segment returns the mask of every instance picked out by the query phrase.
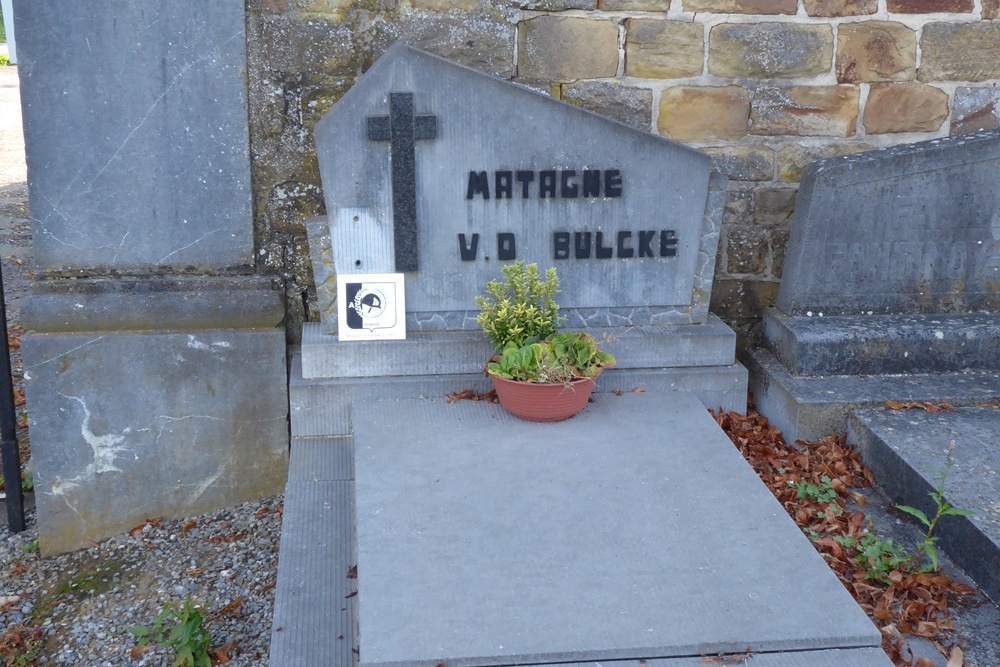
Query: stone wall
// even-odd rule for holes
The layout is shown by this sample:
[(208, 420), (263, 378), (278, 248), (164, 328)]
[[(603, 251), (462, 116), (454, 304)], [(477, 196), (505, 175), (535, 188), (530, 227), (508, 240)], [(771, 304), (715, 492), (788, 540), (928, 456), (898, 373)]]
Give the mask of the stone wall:
[(312, 130), (315, 123), (377, 56), (399, 39), (480, 70), (519, 81), (564, 100), (705, 150), (731, 180), (713, 298), (713, 310), (752, 339), (760, 312), (776, 295), (797, 187), (803, 168), (814, 159), (998, 126), (1000, 94), (1000, 0), (361, 0), (248, 0), (248, 28), (253, 176), (258, 266), (284, 276), (289, 296), (289, 330), (293, 338), (303, 317), (316, 318), (305, 240), (304, 219), (323, 210)]

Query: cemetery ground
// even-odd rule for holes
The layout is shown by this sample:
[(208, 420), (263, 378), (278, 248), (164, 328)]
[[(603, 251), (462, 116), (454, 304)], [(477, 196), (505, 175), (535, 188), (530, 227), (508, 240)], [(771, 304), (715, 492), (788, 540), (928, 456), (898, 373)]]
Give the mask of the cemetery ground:
[[(171, 665), (175, 652), (167, 646), (140, 647), (128, 627), (152, 628), (165, 604), (191, 601), (203, 609), (213, 663), (266, 666), (283, 499), (274, 497), (205, 515), (170, 522), (152, 517), (126, 532), (74, 553), (39, 558), (34, 511), (29, 510), (27, 531), (13, 535), (0, 526), (0, 665)], [(716, 418), (883, 633), (887, 652), (898, 666), (1000, 666), (1000, 610), (972, 588), (972, 583), (943, 556), (943, 574), (917, 572), (912, 554), (923, 533), (874, 489), (856, 454), (832, 438), (813, 445), (789, 446), (761, 417), (725, 413)], [(23, 375), (19, 351), (18, 307), (30, 284), (31, 241), (15, 68), (0, 68), (0, 241), (16, 383)], [(753, 664), (753, 646), (745, 656), (706, 656), (705, 663)], [(30, 469), (30, 442), (25, 419), (19, 432), (25, 462)], [(19, 392), (19, 411), (31, 411)], [(913, 406), (917, 409), (944, 409), (939, 406)], [(802, 595), (807, 601), (811, 592), (803, 587)]]

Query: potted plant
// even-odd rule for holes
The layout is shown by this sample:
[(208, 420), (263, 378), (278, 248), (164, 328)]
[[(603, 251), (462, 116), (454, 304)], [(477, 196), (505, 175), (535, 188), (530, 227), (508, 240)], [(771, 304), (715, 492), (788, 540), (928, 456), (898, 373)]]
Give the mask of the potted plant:
[(485, 295), (476, 298), (480, 311), (477, 319), (497, 351), (485, 369), (490, 376), (501, 404), (514, 415), (530, 421), (559, 421), (573, 416), (585, 407), (593, 390), (596, 378), (602, 369), (616, 363), (613, 356), (600, 350), (597, 341), (588, 333), (564, 333), (557, 331), (561, 320), (554, 297), (560, 290), (555, 268), (548, 269), (543, 280), (536, 265), (519, 261), (502, 268), (504, 281), (489, 281)]

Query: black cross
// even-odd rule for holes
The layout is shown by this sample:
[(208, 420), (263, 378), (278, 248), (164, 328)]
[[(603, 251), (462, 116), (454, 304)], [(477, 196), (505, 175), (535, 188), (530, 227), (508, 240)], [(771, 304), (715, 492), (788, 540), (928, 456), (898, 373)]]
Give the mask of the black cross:
[(390, 116), (371, 116), (367, 118), (367, 138), (372, 141), (389, 141), (391, 173), (395, 259), (396, 272), (416, 271), (418, 267), (417, 229), (416, 216), (415, 140), (435, 139), (437, 132), (437, 118), (432, 115), (413, 115), (413, 93), (390, 93)]

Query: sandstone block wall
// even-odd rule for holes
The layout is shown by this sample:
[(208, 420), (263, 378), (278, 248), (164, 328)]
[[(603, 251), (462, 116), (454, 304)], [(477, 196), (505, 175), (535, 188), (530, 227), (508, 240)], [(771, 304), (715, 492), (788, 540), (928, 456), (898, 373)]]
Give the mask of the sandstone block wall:
[(315, 123), (377, 56), (399, 39), (486, 72), (513, 79), (558, 98), (707, 151), (731, 180), (711, 308), (752, 340), (760, 313), (775, 297), (798, 183), (805, 166), (815, 159), (1000, 126), (1000, 0), (248, 0), (248, 43), (257, 260), (267, 273), (283, 274), (290, 298), (289, 331), (304, 317), (315, 317), (303, 221), (323, 208), (312, 130)]

